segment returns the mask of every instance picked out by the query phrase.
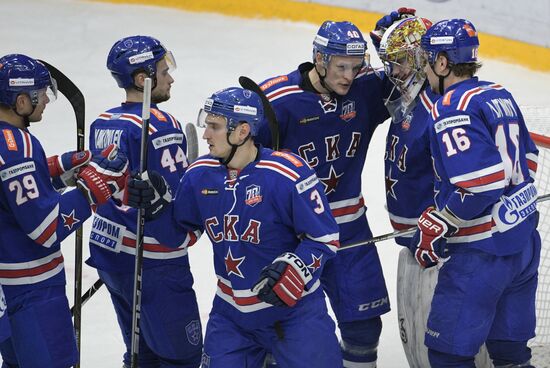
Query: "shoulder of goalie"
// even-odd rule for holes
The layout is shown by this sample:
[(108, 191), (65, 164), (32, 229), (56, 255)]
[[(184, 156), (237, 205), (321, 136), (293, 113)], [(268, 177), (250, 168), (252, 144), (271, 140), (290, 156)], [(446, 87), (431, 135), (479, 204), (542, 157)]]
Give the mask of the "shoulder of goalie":
[(293, 307), (302, 297), (307, 284), (315, 278), (304, 261), (294, 253), (286, 252), (277, 257), (271, 264), (265, 267), (260, 274), (259, 279), (253, 287), (252, 291), (258, 294), (258, 298), (267, 303), (277, 306), (286, 306)]

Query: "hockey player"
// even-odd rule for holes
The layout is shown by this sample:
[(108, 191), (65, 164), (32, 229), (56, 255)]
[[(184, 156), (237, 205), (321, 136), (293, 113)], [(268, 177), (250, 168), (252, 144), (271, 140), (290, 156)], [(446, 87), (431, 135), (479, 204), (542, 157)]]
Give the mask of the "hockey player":
[[(369, 143), (375, 128), (390, 117), (383, 102), (393, 87), (390, 81), (382, 75), (375, 74), (366, 61), (366, 43), (359, 29), (351, 23), (326, 21), (322, 24), (313, 42), (313, 63), (303, 63), (294, 72), (269, 79), (260, 86), (273, 106), (279, 125), (278, 133), (281, 149), (298, 153), (316, 172), (327, 196), (331, 210), (338, 224), (342, 244), (365, 240), (372, 237), (366, 216), (366, 209), (361, 191), (361, 176)], [(321, 280), (337, 319), (342, 338), (341, 343), (345, 367), (376, 367), (377, 347), (382, 325), (380, 316), (390, 310), (389, 301), (381, 266), (376, 247), (370, 246), (344, 250), (328, 262)], [(265, 123), (260, 130), (259, 141), (266, 146), (272, 146), (270, 127)]]
[[(399, 92), (400, 97), (393, 100), (386, 100), (386, 105), (392, 118), (387, 137), (385, 157), (386, 202), (391, 224), (395, 230), (402, 230), (416, 226), (417, 220), (424, 210), (434, 203), (433, 195), (434, 177), (429, 145), (428, 117), (434, 103), (438, 98), (429, 87), (424, 70), (425, 59), (420, 44), (421, 37), (432, 24), (429, 20), (415, 16), (415, 9), (400, 8), (379, 20), (371, 36), (387, 75)], [(410, 368), (429, 367), (427, 352), (423, 342), (425, 327), (434, 286), (437, 278), (437, 269), (422, 270), (414, 259), (415, 244), (411, 244), (412, 235), (395, 238), (396, 243), (407, 248), (401, 250), (398, 266), (397, 303), (400, 334)]]
[(432, 108), (430, 127), (430, 143), (435, 173), (435, 207), (427, 208), (418, 220), (419, 229), (412, 240), (417, 243), (416, 258), (422, 266), (429, 267), (442, 262), (430, 312), (425, 340), (432, 367), (474, 367), (474, 356), (485, 341), (495, 367), (530, 367), (531, 352), (526, 342), (535, 335), (535, 295), (540, 254), (540, 238), (537, 231), (536, 189), (533, 184), (538, 152), (530, 137), (520, 110), (512, 96), (502, 85), (478, 80), (474, 75), (480, 67), (477, 57), (479, 44), (477, 32), (473, 24), (465, 19), (452, 19), (435, 23), (422, 38), (421, 43), (427, 58), (425, 71), (432, 90), (442, 96)]
[[(93, 152), (99, 151), (110, 144), (115, 143), (127, 154), (131, 171), (139, 169), (142, 124), (141, 117), (144, 81), (146, 77), (152, 78), (151, 112), (147, 153), (147, 167), (163, 176), (170, 185), (175, 187), (188, 166), (186, 138), (178, 121), (170, 114), (157, 108), (157, 104), (169, 100), (171, 86), (174, 81), (170, 73), (177, 67), (173, 55), (157, 39), (147, 36), (130, 36), (117, 41), (112, 47), (107, 58), (107, 67), (119, 86), (125, 90), (126, 102), (103, 113), (92, 123), (90, 131), (90, 147)], [(197, 236), (191, 232), (184, 237), (175, 249), (169, 248), (149, 234), (150, 226), (145, 227), (140, 330), (139, 363), (140, 368), (157, 367), (174, 367), (197, 368), (200, 363), (202, 348), (202, 332), (187, 250), (196, 240)], [(86, 262), (97, 269), (110, 294), (126, 347), (123, 359), (125, 365), (130, 366), (131, 350), (132, 315), (137, 212), (112, 200), (95, 214), (90, 237), (90, 259)]]
[[(89, 154), (63, 154), (60, 159), (47, 159), (40, 143), (28, 130), (30, 123), (40, 121), (47, 103), (54, 100), (56, 91), (55, 84), (45, 66), (33, 59), (21, 54), (11, 54), (0, 58), (0, 174), (0, 281), (5, 293), (8, 315), (12, 333), (10, 338), (0, 345), (4, 367), (33, 367), (64, 368), (73, 366), (77, 361), (77, 349), (68, 302), (65, 293), (65, 274), (60, 242), (82, 224), (91, 214), (90, 206), (102, 205), (124, 185), (127, 162), (123, 155), (116, 156), (116, 150), (111, 146), (103, 154), (82, 160)], [(51, 184), (50, 173), (56, 171), (67, 179), (70, 175), (78, 189), (60, 195)]]
[(239, 88), (228, 88), (213, 94), (206, 102), (199, 115), (199, 124), (206, 128), (203, 135), (211, 153), (200, 158), (189, 167), (178, 187), (174, 200), (170, 202), (170, 193), (162, 179), (155, 173), (150, 173), (150, 181), (129, 181), (129, 204), (145, 207), (148, 214), (160, 214), (162, 207), (168, 207), (159, 218), (147, 224), (159, 239), (175, 247), (186, 231), (197, 230), (206, 231), (213, 245), (215, 271), (219, 282), (207, 327), (201, 368), (262, 367), (267, 350), (271, 350), (281, 367), (292, 368), (312, 367), (323, 368), (342, 367), (342, 360), (336, 336), (334, 323), (328, 315), (319, 277), (327, 260), (334, 256), (338, 246), (338, 229), (319, 181), (305, 161), (290, 153), (275, 152), (254, 143), (263, 114), (261, 98), (253, 92)]

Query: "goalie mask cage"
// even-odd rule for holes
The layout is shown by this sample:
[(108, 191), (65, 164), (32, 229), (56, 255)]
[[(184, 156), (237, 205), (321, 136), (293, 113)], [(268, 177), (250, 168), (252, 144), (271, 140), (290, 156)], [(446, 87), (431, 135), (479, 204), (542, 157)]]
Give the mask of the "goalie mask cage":
[[(530, 346), (533, 351), (532, 364), (539, 368), (550, 368), (550, 200), (537, 204), (540, 215), (540, 219), (538, 227), (542, 242), (536, 305), (537, 317), (536, 337), (530, 341)], [(539, 149), (538, 166), (535, 183), (537, 187), (539, 196), (550, 193), (550, 107), (524, 106), (521, 109), (530, 132)]]

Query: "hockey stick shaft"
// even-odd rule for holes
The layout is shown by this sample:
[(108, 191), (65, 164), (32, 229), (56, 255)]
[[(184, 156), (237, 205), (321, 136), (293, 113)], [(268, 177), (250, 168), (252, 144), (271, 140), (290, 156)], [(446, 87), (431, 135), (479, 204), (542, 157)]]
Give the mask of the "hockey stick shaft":
[[(38, 60), (47, 67), (52, 77), (56, 80), (58, 90), (67, 98), (73, 109), (75, 116), (77, 128), (77, 151), (83, 151), (85, 147), (85, 100), (83, 94), (73, 82), (59, 70), (50, 64), (42, 60)], [(81, 335), (82, 281), (83, 251), (83, 231), (81, 226), (75, 231), (75, 259), (74, 290), (74, 305), (71, 309), (71, 313), (75, 319), (73, 321), (78, 353), (79, 357), (78, 361), (80, 361), (81, 342), (82, 338)], [(79, 368), (81, 363), (77, 363), (74, 367)]]
[[(145, 209), (138, 209), (138, 213), (136, 231), (136, 251), (134, 278), (132, 314), (132, 333), (131, 356), (131, 368), (137, 368), (138, 364), (140, 329), (140, 317), (141, 301), (142, 279), (143, 248), (145, 217)], [(151, 99), (151, 79), (146, 77), (144, 87), (142, 113), (142, 129), (140, 155), (140, 163), (138, 177), (140, 180), (147, 168), (147, 149)]]
[[(354, 243), (343, 245), (337, 250), (340, 251), (366, 245), (370, 245), (379, 242), (392, 239), (403, 236), (414, 234), (416, 231), (417, 227), (412, 227), (412, 228), (396, 231), (386, 234), (378, 236), (362, 241)], [(541, 203), (550, 200), (550, 193), (537, 197), (537, 203)]]
[[(101, 279), (98, 279), (81, 297), (81, 306), (85, 305), (89, 300), (101, 287), (104, 283)], [(71, 314), (74, 315), (75, 311), (75, 307), (74, 305), (71, 309)]]
[(280, 149), (279, 132), (279, 125), (276, 116), (275, 112), (272, 107), (267, 97), (261, 88), (251, 79), (245, 76), (240, 76), (239, 81), (240, 85), (245, 89), (251, 90), (259, 95), (261, 99), (264, 110), (264, 114), (268, 121), (271, 133), (272, 143), (272, 149), (276, 151)]

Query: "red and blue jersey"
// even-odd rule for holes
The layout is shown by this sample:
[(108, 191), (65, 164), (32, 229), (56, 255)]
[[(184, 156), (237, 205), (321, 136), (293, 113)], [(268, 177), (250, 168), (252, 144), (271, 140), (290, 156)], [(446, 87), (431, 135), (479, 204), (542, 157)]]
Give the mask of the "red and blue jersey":
[[(391, 121), (387, 137), (385, 156), (385, 176), (386, 202), (391, 224), (394, 230), (402, 230), (416, 226), (419, 217), (424, 210), (434, 204), (433, 194), (434, 180), (433, 168), (430, 150), (429, 133), (429, 117), (434, 103), (439, 98), (427, 87), (414, 100), (415, 105), (407, 115), (400, 121)], [(410, 243), (412, 235), (396, 238), (396, 243), (406, 246)]]
[(435, 172), (435, 202), (439, 210), (445, 208), (460, 220), (460, 231), (447, 241), (451, 245), (469, 246), (496, 255), (506, 255), (520, 252), (528, 241), (521, 241), (530, 235), (536, 226), (536, 202), (537, 194), (533, 184), (536, 170), (538, 151), (528, 132), (520, 109), (511, 94), (501, 85), (472, 78), (450, 86), (433, 107), (431, 114), (430, 140)]
[(290, 308), (275, 307), (259, 300), (251, 289), (258, 280), (261, 270), (284, 252), (291, 252), (299, 256), (313, 278), (307, 283), (304, 298), (298, 303), (308, 303), (310, 296), (322, 297), (319, 279), (324, 263), (334, 256), (338, 247), (338, 227), (332, 215), (321, 184), (315, 174), (301, 158), (290, 153), (277, 152), (260, 147), (256, 159), (238, 172), (229, 169), (212, 156), (202, 156), (189, 167), (177, 189), (173, 202), (158, 219), (146, 225), (151, 228), (156, 238), (174, 247), (183, 239), (185, 231), (205, 231), (212, 243), (214, 254), (214, 266), (218, 281), (213, 312), (223, 314), (240, 325), (264, 326), (285, 318), (290, 312)]
[(0, 122), (0, 250), (0, 284), (4, 286), (4, 291), (8, 300), (12, 297), (33, 289), (48, 286), (65, 284), (64, 262), (59, 243), (80, 226), (91, 214), (90, 206), (84, 194), (77, 190), (73, 190), (60, 195), (52, 186), (45, 153), (40, 143), (28, 130), (17, 128), (5, 122)]
[[(94, 267), (107, 271), (126, 272), (134, 272), (137, 214), (136, 210), (120, 204), (120, 202), (112, 199), (105, 205), (99, 208), (93, 219), (90, 240), (90, 258), (87, 262)], [(188, 161), (186, 156), (187, 142), (180, 123), (170, 114), (160, 110), (153, 104), (150, 111), (149, 134), (147, 149), (147, 169), (156, 171), (162, 175), (171, 187), (176, 187), (180, 179), (188, 166)], [(99, 115), (90, 127), (90, 148), (95, 154), (114, 142), (128, 157), (130, 170), (133, 172), (139, 169), (142, 126), (141, 112), (142, 103), (124, 103), (120, 106), (109, 110)], [(187, 247), (193, 244), (200, 234), (189, 233), (176, 248), (167, 247), (150, 235), (146, 225), (144, 235), (144, 255), (143, 266), (147, 268), (163, 264), (180, 264), (188, 266)]]
[[(294, 152), (300, 156), (315, 170), (329, 202), (333, 214), (340, 227), (340, 236), (342, 241), (350, 241), (358, 231), (366, 226), (365, 207), (363, 198), (361, 177), (369, 144), (374, 131), (378, 125), (390, 117), (384, 105), (384, 99), (392, 89), (391, 82), (386, 78), (375, 73), (371, 69), (365, 68), (357, 75), (347, 95), (341, 96), (334, 94), (319, 94), (306, 87), (303, 75), (313, 68), (313, 63), (303, 63), (295, 72), (263, 81), (261, 87), (274, 108), (279, 125), (280, 149)], [(258, 141), (267, 146), (271, 146), (271, 135), (268, 124), (261, 125)]]

